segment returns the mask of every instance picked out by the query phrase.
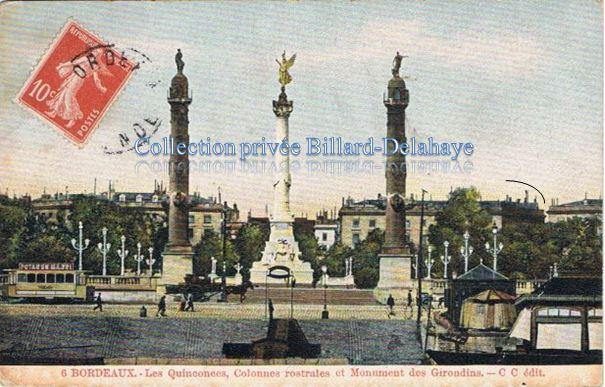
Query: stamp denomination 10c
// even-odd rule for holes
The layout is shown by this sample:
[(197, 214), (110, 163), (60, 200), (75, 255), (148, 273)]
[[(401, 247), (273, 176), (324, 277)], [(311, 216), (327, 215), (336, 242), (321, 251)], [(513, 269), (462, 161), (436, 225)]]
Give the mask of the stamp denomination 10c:
[(52, 124), (78, 146), (84, 145), (137, 66), (122, 54), (71, 19), (66, 24), (48, 51), (31, 74), (17, 97), (17, 102)]

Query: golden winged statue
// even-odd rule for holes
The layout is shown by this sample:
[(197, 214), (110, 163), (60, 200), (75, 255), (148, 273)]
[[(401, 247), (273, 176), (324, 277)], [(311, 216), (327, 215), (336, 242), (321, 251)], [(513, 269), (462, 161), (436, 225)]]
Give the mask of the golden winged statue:
[(277, 58), (276, 61), (279, 65), (279, 81), (282, 87), (284, 87), (292, 81), (292, 76), (288, 73), (288, 69), (292, 67), (296, 58), (296, 54), (292, 55), (291, 59), (286, 59), (286, 53), (285, 50), (282, 54), (282, 58), (281, 63)]

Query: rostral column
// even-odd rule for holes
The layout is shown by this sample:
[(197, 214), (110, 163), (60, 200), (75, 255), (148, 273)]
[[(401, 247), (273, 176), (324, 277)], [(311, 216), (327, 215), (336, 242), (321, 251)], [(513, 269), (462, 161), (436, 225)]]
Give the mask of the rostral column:
[(188, 235), (189, 195), (189, 161), (187, 151), (180, 155), (175, 151), (177, 144), (184, 143), (188, 149), (189, 140), (188, 127), (188, 107), (192, 100), (188, 92), (188, 79), (183, 73), (184, 64), (180, 48), (175, 57), (177, 68), (177, 74), (173, 77), (169, 91), (168, 100), (171, 109), (171, 134), (174, 144), (170, 157), (168, 212), (168, 241), (162, 254), (163, 260), (162, 284), (176, 284), (184, 282), (185, 276), (193, 272), (192, 263), (193, 254)]
[[(380, 260), (378, 289), (400, 288), (410, 288), (414, 286), (411, 280), (411, 264), (413, 256), (411, 255), (406, 234), (406, 166), (405, 156), (399, 152), (388, 152), (385, 176), (386, 180), (386, 191), (387, 199), (385, 213), (386, 218), (385, 239), (382, 251), (379, 255)], [(388, 83), (387, 94), (383, 101), (387, 111), (387, 137), (394, 138), (400, 143), (406, 142), (405, 127), (405, 113), (409, 100), (409, 94), (404, 81), (399, 74), (402, 57), (398, 52), (393, 62), (392, 77)]]

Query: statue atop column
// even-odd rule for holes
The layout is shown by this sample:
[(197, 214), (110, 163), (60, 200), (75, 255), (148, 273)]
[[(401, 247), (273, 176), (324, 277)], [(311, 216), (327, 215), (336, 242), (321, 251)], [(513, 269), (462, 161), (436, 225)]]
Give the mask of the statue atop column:
[(175, 56), (175, 60), (177, 68), (178, 73), (182, 73), (184, 68), (185, 63), (184, 62), (182, 59), (182, 54), (180, 49), (177, 49), (177, 52)]
[(279, 66), (279, 82), (282, 86), (282, 90), (284, 90), (286, 85), (292, 82), (292, 78), (288, 71), (288, 69), (292, 67), (296, 58), (296, 54), (293, 54), (290, 59), (286, 59), (286, 52), (284, 51), (282, 55), (281, 63), (277, 58), (276, 61)]
[(408, 57), (400, 55), (399, 51), (397, 51), (395, 58), (394, 56), (392, 72), (393, 76), (398, 77), (399, 77), (399, 72), (401, 67), (402, 59)]

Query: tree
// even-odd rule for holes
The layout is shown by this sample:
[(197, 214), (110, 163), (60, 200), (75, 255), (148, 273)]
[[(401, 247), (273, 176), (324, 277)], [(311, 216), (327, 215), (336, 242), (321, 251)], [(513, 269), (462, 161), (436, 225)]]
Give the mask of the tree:
[[(217, 261), (217, 275), (222, 275), (223, 251), (223, 245), (222, 236), (208, 229), (204, 234), (198, 244), (194, 246), (194, 260), (195, 274), (201, 276), (207, 276), (211, 271), (211, 258), (214, 257)], [(239, 256), (236, 254), (233, 242), (229, 238), (226, 241), (226, 275), (230, 276), (235, 275), (236, 271), (234, 266), (239, 260)]]
[(601, 273), (602, 254), (601, 221), (596, 218), (574, 218), (555, 223), (537, 224), (512, 224), (504, 226), (502, 239), (505, 247), (499, 257), (499, 263), (502, 273), (513, 278), (545, 278), (549, 275), (550, 267), (557, 263), (560, 272), (571, 272), (587, 274)]
[(295, 222), (293, 229), (295, 239), (298, 243), (299, 248), (301, 252), (301, 260), (310, 263), (311, 267), (314, 271), (314, 281), (317, 281), (321, 276), (320, 262), (318, 258), (323, 254), (323, 250), (320, 247), (314, 233), (303, 227), (299, 227)]
[(334, 276), (345, 276), (345, 260), (353, 255), (353, 251), (350, 247), (346, 246), (339, 242), (331, 246), (327, 252), (325, 258), (321, 262), (322, 265), (326, 265), (329, 275)]
[(267, 232), (257, 225), (253, 224), (245, 224), (240, 230), (235, 240), (235, 250), (240, 259), (240, 263), (242, 266), (242, 275), (245, 279), (249, 279), (249, 270), (251, 267), (253, 262), (261, 259), (263, 249), (269, 236)]
[(39, 239), (33, 240), (29, 243), (26, 246), (22, 251), (20, 257), (22, 262), (38, 262), (42, 263), (49, 262), (73, 262), (73, 251), (69, 248), (56, 237), (52, 235), (42, 235)]
[[(435, 260), (434, 274), (443, 273), (443, 264), (439, 258), (444, 252), (444, 241), (449, 241), (448, 254), (453, 257), (459, 256), (460, 249), (464, 244), (463, 235), (467, 230), (470, 236), (469, 244), (476, 248), (470, 258), (469, 269), (480, 262), (478, 261), (483, 258), (485, 262), (489, 262), (489, 254), (483, 247), (491, 234), (491, 215), (478, 203), (481, 197), (479, 192), (475, 187), (469, 188), (458, 188), (450, 193), (448, 200), (443, 210), (438, 212), (435, 217), (435, 223), (429, 227), (429, 242), (434, 247), (432, 256)], [(464, 262), (460, 259), (452, 259), (448, 268), (449, 273), (462, 273), (464, 269)], [(426, 245), (423, 249), (425, 255), (427, 251)]]
[(137, 243), (143, 244), (141, 253), (148, 257), (147, 248), (154, 247), (155, 268), (161, 267), (161, 255), (166, 239), (167, 229), (140, 209), (122, 208), (112, 202), (91, 197), (82, 196), (74, 200), (69, 218), (64, 214), (58, 217), (58, 224), (53, 233), (64, 245), (68, 246), (72, 257), (76, 257), (77, 253), (71, 247), (71, 238), (78, 238), (78, 222), (82, 221), (84, 229), (84, 238), (90, 239), (90, 246), (84, 251), (83, 264), (84, 270), (89, 270), (96, 274), (102, 273), (102, 254), (97, 247), (98, 243), (103, 243), (102, 230), (105, 226), (108, 230), (106, 242), (112, 244), (107, 257), (107, 274), (112, 275), (120, 274), (120, 259), (117, 254), (117, 250), (121, 248), (121, 235), (126, 236), (125, 249), (130, 252), (125, 261), (125, 268), (135, 271), (137, 264), (134, 258), (137, 252)]
[(377, 285), (379, 278), (379, 262), (380, 260), (378, 256), (384, 243), (384, 232), (380, 229), (373, 229), (368, 235), (365, 240), (356, 245), (352, 252), (353, 262), (353, 272), (356, 286), (359, 288), (373, 288)]
[(18, 254), (22, 235), (25, 230), (26, 218), (27, 214), (26, 210), (22, 208), (12, 201), (5, 204), (0, 204), (0, 268), (5, 269), (15, 267), (18, 261)]

